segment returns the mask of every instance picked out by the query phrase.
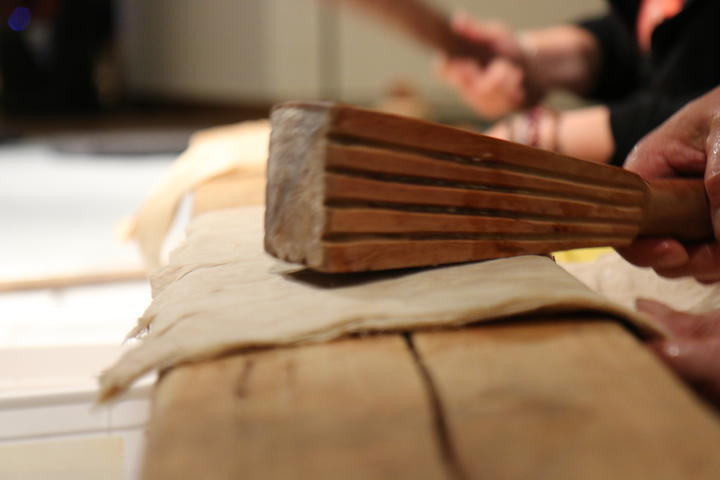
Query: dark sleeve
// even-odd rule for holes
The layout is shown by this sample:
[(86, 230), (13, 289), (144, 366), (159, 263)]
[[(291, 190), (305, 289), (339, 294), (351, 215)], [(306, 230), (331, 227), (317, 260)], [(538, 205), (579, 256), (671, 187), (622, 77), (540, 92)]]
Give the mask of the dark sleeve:
[(636, 143), (652, 130), (658, 126), (687, 103), (704, 92), (699, 92), (672, 98), (664, 97), (648, 92), (643, 92), (630, 97), (626, 100), (609, 104), (610, 114), (610, 125), (615, 144), (615, 150), (610, 164), (621, 166)]
[(640, 73), (642, 66), (642, 59), (638, 52), (635, 40), (632, 36), (632, 32), (619, 16), (614, 13), (603, 17), (579, 22), (578, 26), (586, 30), (596, 38), (600, 51), (600, 59), (599, 68), (592, 91), (587, 96), (592, 99), (606, 102), (621, 98), (629, 94), (638, 87)]

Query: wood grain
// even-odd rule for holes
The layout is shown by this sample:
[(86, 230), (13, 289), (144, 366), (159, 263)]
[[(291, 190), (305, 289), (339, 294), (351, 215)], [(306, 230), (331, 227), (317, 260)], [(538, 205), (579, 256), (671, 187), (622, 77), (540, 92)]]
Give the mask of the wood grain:
[(267, 479), (353, 479), (386, 478), (441, 479), (446, 478), (446, 469), (436, 444), (432, 408), (412, 358), (401, 336), (396, 335), (343, 341), (327, 344), (238, 355), (210, 362), (174, 368), (162, 379), (155, 398), (142, 477), (149, 480), (258, 478)]
[(669, 236), (688, 241), (702, 241), (713, 237), (707, 198), (701, 180), (661, 181), (648, 185), (636, 174), (614, 167), (580, 160), (438, 124), (329, 103), (286, 103), (273, 109), (268, 173), (265, 248), (270, 254), (290, 262), (301, 263), (323, 272), (347, 272), (423, 266), (471, 261), (525, 254), (549, 253), (561, 249), (627, 245), (639, 235)]
[(553, 221), (473, 215), (416, 212), (377, 208), (351, 207), (328, 207), (326, 211), (326, 238), (339, 234), (388, 233), (414, 233), (418, 234), (442, 232), (449, 233), (516, 234), (547, 234), (552, 233), (587, 234), (597, 236), (623, 236), (632, 235), (636, 229), (632, 225), (599, 223), (569, 222), (559, 224)]
[[(359, 241), (344, 240), (339, 242), (327, 241), (324, 246), (324, 269), (329, 271), (346, 272), (405, 268), (409, 265), (431, 266), (466, 262), (470, 258), (477, 260), (515, 256), (518, 250), (533, 254), (572, 249), (578, 242), (578, 238), (558, 239), (537, 239), (507, 238), (499, 239), (421, 239), (417, 240), (399, 239), (366, 239)], [(582, 243), (587, 246), (601, 247), (611, 243), (619, 245), (624, 244), (613, 237), (598, 237), (593, 239), (582, 238)]]
[(338, 201), (357, 202), (364, 203), (371, 202), (401, 206), (433, 207), (433, 206), (480, 211), (494, 211), (498, 217), (504, 214), (508, 218), (513, 218), (513, 214), (518, 215), (527, 214), (553, 218), (558, 223), (562, 223), (562, 217), (584, 221), (600, 220), (624, 222), (639, 222), (642, 217), (642, 210), (639, 206), (628, 207), (586, 202), (554, 197), (514, 192), (500, 192), (484, 190), (462, 189), (450, 187), (412, 184), (403, 182), (371, 179), (345, 174), (327, 173), (325, 177), (325, 194), (326, 202), (331, 205)]
[(330, 171), (383, 174), (408, 178), (452, 182), (461, 186), (476, 185), (486, 188), (498, 187), (518, 191), (528, 191), (565, 196), (577, 199), (601, 200), (607, 203), (617, 205), (636, 206), (643, 201), (643, 194), (641, 190), (602, 185), (598, 185), (595, 180), (589, 181), (572, 181), (543, 174), (537, 171), (500, 168), (486, 161), (480, 161), (458, 156), (434, 156), (428, 152), (418, 153), (406, 150), (394, 150), (363, 145), (334, 142), (329, 142), (327, 148), (326, 169)]
[(720, 457), (711, 452), (720, 442), (720, 424), (715, 416), (683, 387), (678, 380), (620, 326), (611, 322), (574, 316), (563, 323), (552, 317), (536, 317), (526, 324), (486, 326), (458, 331), (414, 334), (414, 346), (429, 372), (442, 404), (446, 422), (460, 463), (467, 478), (486, 478), (551, 480), (594, 479), (715, 479), (720, 471)]
[[(642, 346), (612, 320), (578, 317), (528, 319), (525, 323), (414, 333), (410, 351), (400, 336), (374, 336), (320, 345), (233, 355), (196, 364), (175, 366), (161, 378), (155, 392), (143, 473), (143, 479), (205, 478), (210, 480), (244, 478), (333, 479), (337, 478), (550, 479), (713, 479), (717, 477), (718, 418), (703, 405)], [(213, 196), (195, 196), (200, 202)]]
[[(332, 123), (328, 126), (328, 134), (334, 138), (344, 139), (358, 143), (393, 146), (437, 153), (443, 155), (456, 155), (473, 158), (478, 162), (490, 164), (500, 164), (529, 169), (568, 180), (578, 180), (603, 186), (624, 187), (632, 189), (643, 188), (643, 181), (637, 176), (621, 169), (598, 163), (583, 161), (552, 152), (489, 137), (471, 131), (420, 120), (401, 117), (358, 108), (339, 106), (333, 109)], [(310, 104), (299, 104), (287, 103), (288, 107), (307, 105), (311, 108), (323, 108)]]
[(204, 478), (209, 479), (260, 478), (277, 479), (394, 478), (464, 479), (468, 478), (539, 479), (715, 479), (720, 463), (714, 452), (720, 438), (719, 421), (621, 327), (608, 319), (580, 317), (535, 319), (528, 323), (413, 334), (410, 352), (399, 335), (369, 337), (319, 345), (235, 355), (223, 359), (176, 367), (163, 377), (156, 392), (143, 472), (144, 479)]

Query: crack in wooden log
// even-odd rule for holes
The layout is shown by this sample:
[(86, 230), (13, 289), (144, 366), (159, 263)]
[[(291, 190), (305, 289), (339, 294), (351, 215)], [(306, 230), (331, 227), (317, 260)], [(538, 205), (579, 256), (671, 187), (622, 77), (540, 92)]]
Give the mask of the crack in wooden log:
[(449, 478), (453, 480), (467, 480), (469, 477), (465, 472), (459, 459), (453, 440), (445, 414), (445, 409), (442, 402), (442, 399), (436, 386), (431, 373), (416, 348), (413, 341), (412, 334), (404, 332), (403, 337), (428, 397), (430, 404), (436, 443)]
[(246, 398), (249, 394), (249, 389), (248, 384), (253, 371), (255, 366), (253, 359), (247, 358), (244, 363), (242, 369), (235, 385), (233, 391), (236, 397), (241, 398)]
[(284, 373), (285, 371), (285, 375), (286, 383), (290, 388), (294, 388), (297, 383), (297, 366), (294, 360), (290, 357), (286, 359)]

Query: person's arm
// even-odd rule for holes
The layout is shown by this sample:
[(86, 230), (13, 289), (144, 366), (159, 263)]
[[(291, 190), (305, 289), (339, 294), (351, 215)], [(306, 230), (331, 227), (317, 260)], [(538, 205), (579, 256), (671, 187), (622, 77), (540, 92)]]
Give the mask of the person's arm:
[[(562, 112), (554, 112), (543, 108), (542, 115), (537, 119), (542, 133), (539, 137), (539, 141), (535, 146), (591, 161), (610, 163), (621, 167), (634, 146), (646, 135), (679, 110), (697, 95), (686, 95), (678, 97), (664, 97), (648, 93), (641, 93), (625, 100), (605, 106), (601, 105)], [(530, 119), (534, 118), (531, 111), (525, 111), (510, 117), (492, 127), (487, 133), (492, 136), (521, 143), (532, 144), (521, 133), (527, 130)], [(512, 124), (516, 128), (509, 128)]]
[(574, 25), (562, 25), (524, 32), (519, 36), (525, 57), (525, 66), (527, 74), (543, 91), (558, 90), (566, 90), (582, 96), (586, 95), (593, 89), (598, 71), (601, 54), (599, 40), (584, 28)]
[(569, 111), (557, 112), (544, 108), (525, 111), (509, 117), (485, 132), (489, 136), (526, 144), (578, 158), (599, 163), (607, 163), (613, 155), (614, 143), (609, 121), (610, 111), (606, 106), (594, 106)]
[(685, 106), (658, 128), (646, 136), (632, 151), (625, 162), (625, 168), (635, 172), (646, 178), (689, 176), (704, 176), (704, 180), (714, 227), (715, 241), (703, 244), (685, 245), (674, 239), (641, 239), (628, 246), (617, 250), (629, 261), (640, 266), (653, 268), (658, 274), (668, 277), (693, 276), (699, 281), (709, 283), (720, 281), (720, 229), (720, 87)]

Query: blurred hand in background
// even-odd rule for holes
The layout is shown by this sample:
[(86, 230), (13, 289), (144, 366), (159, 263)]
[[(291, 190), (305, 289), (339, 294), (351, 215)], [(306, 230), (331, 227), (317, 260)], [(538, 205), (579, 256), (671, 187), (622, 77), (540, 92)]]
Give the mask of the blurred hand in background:
[(599, 47), (590, 33), (576, 26), (564, 25), (519, 33), (513, 32), (506, 24), (495, 21), (480, 21), (471, 19), (465, 14), (457, 14), (452, 18), (451, 26), (457, 33), (482, 46), (496, 56), (484, 67), (471, 60), (442, 57), (438, 62), (436, 70), (441, 79), (456, 89), (465, 102), (481, 115), (487, 118), (495, 118), (521, 108), (536, 105), (551, 89), (566, 89), (582, 95), (588, 91), (597, 67)]
[(458, 14), (453, 17), (451, 24), (454, 31), (470, 40), (483, 46), (495, 56), (484, 68), (471, 59), (441, 57), (437, 63), (436, 70), (440, 78), (456, 89), (461, 98), (479, 114), (488, 118), (496, 118), (521, 107), (528, 101), (526, 62), (526, 55), (519, 39), (506, 25), (500, 22), (483, 22), (471, 20), (466, 14)]

